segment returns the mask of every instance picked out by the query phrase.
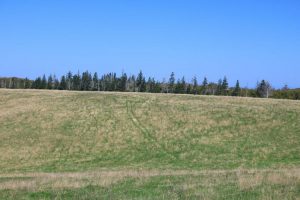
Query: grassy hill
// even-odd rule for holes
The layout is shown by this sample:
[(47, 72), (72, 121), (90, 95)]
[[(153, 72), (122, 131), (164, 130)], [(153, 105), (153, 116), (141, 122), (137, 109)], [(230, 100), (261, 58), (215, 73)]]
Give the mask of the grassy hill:
[(300, 198), (300, 101), (263, 99), (159, 94), (122, 93), (51, 91), (43, 90), (9, 90), (1, 89), (0, 97), (0, 199), (7, 199), (61, 199), (202, 199), (291, 199)]

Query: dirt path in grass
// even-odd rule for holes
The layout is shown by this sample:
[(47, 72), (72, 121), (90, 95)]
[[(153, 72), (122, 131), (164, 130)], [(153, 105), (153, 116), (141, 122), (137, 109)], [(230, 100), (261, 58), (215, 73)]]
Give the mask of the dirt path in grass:
[(142, 125), (142, 124), (139, 120), (135, 115), (134, 111), (133, 110), (133, 106), (134, 106), (132, 102), (128, 101), (126, 101), (127, 111), (129, 117), (132, 122), (135, 126), (136, 127), (140, 130), (146, 140), (147, 139), (151, 144), (152, 142), (153, 146), (161, 150), (169, 157), (173, 160), (174, 160), (178, 159), (173, 155), (167, 151), (167, 149), (163, 146), (165, 145), (160, 144), (160, 143), (151, 133), (146, 127)]
[(81, 188), (90, 185), (106, 187), (118, 182), (127, 178), (136, 178), (140, 180), (147, 180), (147, 178), (158, 176), (172, 177), (177, 176), (188, 176), (195, 177), (199, 176), (199, 181), (218, 180), (218, 178), (223, 181), (227, 179), (231, 181), (232, 177), (236, 177), (236, 180), (241, 187), (251, 187), (262, 183), (285, 184), (300, 184), (300, 168), (291, 168), (289, 169), (245, 169), (223, 170), (142, 170), (144, 169), (136, 170), (104, 170), (84, 172), (70, 172), (48, 173), (36, 172), (38, 173), (14, 173), (0, 174), (0, 190), (6, 189), (10, 189), (14, 190), (19, 189), (28, 189), (33, 190), (45, 188), (51, 188), (55, 189), (66, 188)]

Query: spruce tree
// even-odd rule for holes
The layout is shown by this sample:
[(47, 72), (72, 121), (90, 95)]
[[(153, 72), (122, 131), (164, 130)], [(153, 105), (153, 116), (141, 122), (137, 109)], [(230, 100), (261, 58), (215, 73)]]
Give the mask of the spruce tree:
[(29, 89), (31, 86), (31, 82), (26, 76), (25, 81), (25, 89)]
[(85, 72), (83, 72), (82, 75), (82, 79), (81, 90), (88, 91), (92, 89), (92, 78), (91, 74), (87, 71)]
[(93, 76), (93, 81), (92, 79), (93, 84), (91, 85), (93, 85), (93, 89), (91, 90), (98, 91), (99, 91), (99, 84), (98, 75), (96, 71)]
[(258, 97), (267, 98), (270, 96), (272, 88), (269, 82), (264, 80), (261, 81), (261, 82), (257, 84), (257, 90), (256, 88), (257, 95)]
[(72, 81), (73, 83), (72, 77), (73, 79), (72, 73), (70, 70), (67, 74), (66, 79), (67, 85), (67, 89), (70, 90), (72, 89)]
[(146, 84), (145, 77), (143, 75), (142, 71), (140, 71), (137, 77), (136, 82), (136, 86), (138, 87), (138, 91), (141, 92), (145, 92), (146, 90)]
[(193, 83), (192, 93), (195, 95), (198, 94), (198, 85), (197, 78), (195, 75), (192, 81)]
[(122, 73), (122, 74), (120, 78), (119, 85), (118, 83), (119, 87), (118, 85), (119, 91), (125, 92), (126, 91), (127, 79), (127, 74), (123, 72)]
[(240, 96), (241, 90), (239, 82), (239, 80), (237, 80), (234, 90), (232, 94), (232, 96)]
[(81, 77), (79, 72), (72, 77), (73, 83), (73, 90), (80, 90), (81, 88)]
[(53, 79), (51, 73), (48, 78), (47, 85), (47, 89), (51, 89), (49, 90), (53, 89)]
[(201, 90), (203, 95), (207, 94), (207, 91), (208, 81), (206, 77), (204, 77), (204, 79), (202, 83), (202, 87)]
[(168, 88), (168, 92), (170, 93), (174, 93), (175, 85), (175, 76), (174, 72), (172, 72), (169, 79)]
[(186, 83), (184, 75), (181, 80), (181, 82), (180, 93), (185, 94), (186, 92)]
[(180, 93), (181, 89), (181, 84), (180, 79), (178, 79), (175, 86), (174, 91), (174, 93)]
[(218, 95), (221, 95), (222, 93), (222, 79), (219, 79), (217, 86), (216, 93), (214, 94)]
[(59, 89), (60, 83), (58, 79), (57, 79), (55, 75), (54, 76), (54, 89), (57, 89), (55, 90)]
[(46, 89), (47, 87), (47, 82), (45, 74), (44, 74), (42, 78), (41, 83), (40, 89)]
[(228, 93), (228, 82), (226, 76), (225, 76), (222, 82), (221, 93), (223, 95), (227, 95)]
[(59, 86), (59, 90), (66, 90), (67, 88), (66, 76), (65, 78), (64, 74), (61, 78), (61, 80)]

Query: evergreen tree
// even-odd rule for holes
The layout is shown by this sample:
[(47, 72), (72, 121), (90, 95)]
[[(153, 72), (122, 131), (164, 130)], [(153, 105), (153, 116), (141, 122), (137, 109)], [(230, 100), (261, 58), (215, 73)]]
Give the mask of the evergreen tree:
[(181, 86), (180, 79), (178, 79), (175, 85), (174, 92), (175, 93), (177, 94), (180, 93), (181, 89)]
[(223, 95), (227, 95), (228, 93), (228, 82), (226, 77), (225, 76), (222, 82), (221, 93)]
[(93, 82), (92, 80), (93, 84), (93, 90), (95, 91), (99, 91), (100, 87), (99, 89), (99, 84), (98, 75), (96, 71), (93, 76)]
[(156, 85), (154, 78), (150, 78), (149, 76), (147, 83), (147, 92), (153, 93), (154, 91), (155, 93), (155, 83)]
[(82, 75), (82, 79), (81, 90), (88, 91), (92, 89), (92, 78), (91, 74), (87, 71), (85, 72), (83, 72)]
[(54, 78), (54, 88), (52, 89), (57, 89), (55, 90), (59, 89), (60, 85), (60, 83), (58, 79), (57, 79), (55, 75), (54, 74), (53, 80)]
[[(195, 75), (192, 81), (193, 82), (192, 93), (195, 95), (198, 94), (198, 83), (197, 78)], [(190, 93), (191, 93), (191, 92), (187, 92)], [(191, 90), (190, 88), (189, 90)]]
[(66, 76), (65, 78), (64, 74), (61, 78), (61, 80), (59, 86), (59, 90), (66, 90), (67, 88)]
[(25, 81), (25, 89), (29, 89), (31, 86), (31, 82), (26, 76)]
[(47, 85), (47, 89), (53, 89), (53, 78), (51, 74), (50, 74), (48, 78)]
[(186, 93), (189, 94), (194, 94), (193, 90), (192, 89), (191, 84), (188, 84), (187, 86)]
[(73, 83), (72, 77), (73, 79), (72, 73), (70, 70), (67, 74), (66, 79), (67, 85), (67, 89), (70, 90), (72, 89), (72, 81)]
[(122, 73), (122, 74), (120, 78), (119, 85), (118, 83), (119, 86), (118, 87), (119, 91), (125, 92), (126, 91), (127, 79), (127, 74), (123, 72)]
[(42, 78), (40, 89), (46, 89), (47, 87), (47, 82), (45, 74), (44, 74)]
[(32, 87), (34, 89), (42, 89), (42, 83), (41, 85), (42, 80), (41, 77), (37, 77), (39, 78), (35, 78), (37, 79), (33, 82)]
[(218, 95), (221, 95), (222, 93), (222, 79), (219, 79), (217, 86), (216, 93), (214, 94)]
[(170, 93), (174, 93), (175, 87), (175, 76), (174, 72), (172, 72), (169, 79), (168, 88), (168, 92)]
[(239, 82), (239, 80), (237, 80), (234, 90), (232, 94), (232, 96), (240, 96), (241, 94), (241, 90)]
[(201, 88), (203, 96), (204, 95), (208, 94), (207, 93), (208, 81), (206, 77), (204, 77), (204, 79), (202, 83), (202, 88)]
[(268, 84), (270, 83), (264, 80), (261, 81), (261, 82), (257, 84), (257, 90), (256, 88), (257, 94), (257, 96), (260, 97), (265, 98), (269, 98), (269, 95), (270, 97), (272, 87), (270, 86), (272, 85)]
[(142, 71), (140, 71), (137, 77), (136, 82), (136, 86), (138, 87), (138, 91), (141, 92), (145, 92), (146, 90), (146, 86), (145, 77), (143, 75)]
[(186, 92), (186, 83), (184, 75), (181, 80), (181, 84), (180, 93), (185, 94)]
[(72, 77), (73, 83), (73, 90), (81, 90), (81, 77), (79, 72)]

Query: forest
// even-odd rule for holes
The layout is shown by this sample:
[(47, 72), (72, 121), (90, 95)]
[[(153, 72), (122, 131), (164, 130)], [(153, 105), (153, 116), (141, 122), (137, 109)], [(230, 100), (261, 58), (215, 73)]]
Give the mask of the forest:
[(217, 82), (211, 82), (205, 77), (199, 82), (195, 76), (191, 81), (187, 81), (184, 77), (176, 79), (174, 72), (171, 73), (169, 78), (162, 81), (158, 81), (151, 77), (146, 78), (141, 70), (137, 76), (133, 75), (128, 75), (124, 72), (119, 76), (115, 73), (110, 73), (99, 75), (97, 72), (93, 73), (86, 71), (82, 73), (72, 73), (70, 70), (67, 74), (60, 77), (53, 75), (45, 76), (47, 75), (40, 76), (33, 80), (27, 78), (7, 77), (0, 77), (0, 88), (21, 89), (37, 89), (60, 90), (94, 91), (108, 91), (131, 92), (165, 93), (185, 94), (204, 95), (232, 96), (247, 97), (271, 98), (282, 99), (287, 99), (300, 100), (300, 89), (291, 89), (286, 85), (279, 89), (274, 89), (268, 81), (262, 80), (256, 84), (256, 88), (244, 88), (240, 86), (239, 79), (233, 87), (229, 86), (226, 76)]

